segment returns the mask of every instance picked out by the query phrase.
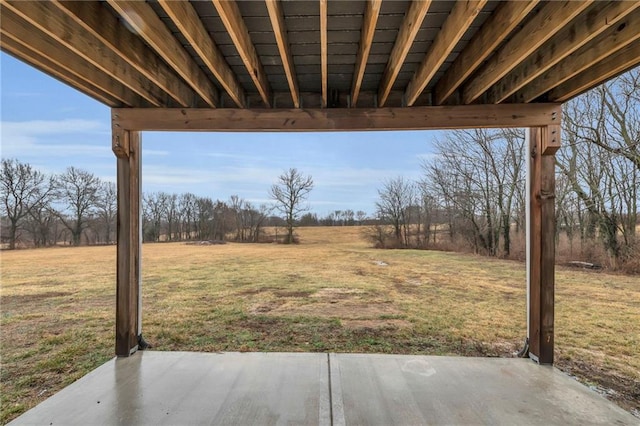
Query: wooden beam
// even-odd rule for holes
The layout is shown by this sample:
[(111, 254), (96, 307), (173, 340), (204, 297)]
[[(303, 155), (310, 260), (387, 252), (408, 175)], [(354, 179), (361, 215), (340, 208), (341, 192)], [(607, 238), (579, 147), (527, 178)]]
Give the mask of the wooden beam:
[(382, 0), (367, 0), (365, 7), (360, 39), (356, 60), (351, 91), (351, 106), (356, 107), (360, 92), (361, 86), (367, 63), (371, 46), (373, 42), (377, 21), (382, 3)]
[(243, 19), (238, 6), (235, 0), (212, 0), (213, 3), (224, 25), (248, 71), (263, 101), (267, 106), (271, 106), (271, 91), (267, 76), (250, 37), (248, 29)]
[(13, 56), (19, 60), (23, 61), (37, 69), (76, 89), (98, 101), (110, 107), (123, 107), (122, 102), (113, 97), (92, 83), (84, 80), (73, 74), (52, 61), (47, 57), (33, 50), (28, 46), (22, 45), (19, 40), (13, 39), (12, 36), (0, 30), (0, 49), (6, 53)]
[(635, 41), (590, 67), (578, 75), (566, 81), (549, 92), (548, 98), (556, 100), (560, 102), (564, 102), (601, 84), (614, 77), (640, 65), (640, 41)]
[(496, 84), (489, 89), (484, 103), (500, 103), (517, 91), (603, 32), (616, 24), (630, 13), (640, 7), (640, 2), (630, 1), (617, 1), (608, 3), (596, 2), (591, 9), (565, 27), (550, 40), (545, 43), (535, 54), (530, 56)]
[(591, 71), (592, 67), (640, 38), (640, 31), (636, 30), (640, 27), (640, 11), (636, 10), (627, 16), (616, 25), (598, 36), (589, 43), (574, 52), (558, 64), (545, 72), (519, 91), (514, 94), (510, 102), (530, 102), (584, 72), (592, 77), (593, 87), (596, 81), (600, 81), (597, 74)]
[(415, 38), (428, 11), (432, 0), (413, 0), (409, 8), (401, 25), (389, 58), (384, 71), (378, 90), (378, 105), (381, 107), (385, 105), (387, 98)]
[(530, 181), (530, 202), (529, 206), (531, 219), (530, 226), (530, 250), (529, 275), (530, 279), (529, 290), (529, 333), (530, 356), (541, 364), (552, 364), (554, 359), (554, 295), (555, 239), (555, 157), (551, 155), (542, 155), (543, 138), (550, 138), (548, 127), (530, 129), (529, 150), (531, 154)]
[(3, 8), (0, 23), (2, 37), (0, 41), (1, 45), (9, 44), (12, 40), (17, 47), (21, 59), (37, 61), (37, 65), (51, 71), (59, 73), (62, 79), (77, 88), (84, 87), (94, 87), (127, 106), (138, 106), (146, 103), (141, 97), (74, 53), (43, 32), (28, 23), (8, 9)]
[(285, 73), (288, 83), (293, 103), (296, 109), (300, 107), (300, 101), (298, 85), (292, 57), (290, 50), (283, 10), (280, 0), (265, 0), (265, 2), (269, 15)]
[(327, 0), (319, 0), (320, 28), (320, 37), (321, 41), (320, 45), (321, 49), (321, 80), (322, 102), (323, 107), (327, 107), (328, 89), (328, 40), (327, 23), (328, 7)]
[(543, 104), (538, 103), (522, 105), (484, 105), (362, 109), (356, 108), (300, 109), (147, 109), (128, 108), (112, 110), (114, 124), (124, 129), (170, 131), (328, 131), (405, 130), (462, 128), (483, 128), (545, 126), (557, 123), (561, 114), (560, 104)]
[(117, 356), (128, 357), (138, 350), (138, 304), (140, 280), (139, 268), (141, 248), (140, 233), (140, 156), (141, 152), (140, 133), (133, 131), (125, 131), (127, 135), (129, 150), (128, 156), (117, 157), (117, 188), (118, 192), (117, 227), (117, 280), (116, 303), (116, 337), (115, 348)]
[(181, 78), (211, 107), (215, 107), (218, 103), (218, 94), (216, 88), (186, 50), (177, 40), (148, 3), (143, 1), (127, 0), (108, 0), (109, 4), (136, 33), (146, 41), (167, 64), (176, 71)]
[(509, 1), (501, 3), (469, 42), (437, 84), (434, 93), (434, 105), (442, 105), (503, 41), (532, 10), (538, 4), (538, 0), (531, 1)]
[(194, 106), (195, 92), (189, 87), (149, 48), (136, 36), (120, 23), (117, 18), (106, 9), (99, 1), (65, 1), (53, 0), (52, 3), (65, 13), (86, 31), (93, 35), (138, 71), (168, 94), (180, 105), (185, 107)]
[[(64, 47), (67, 52), (67, 58), (59, 58), (64, 62), (68, 62), (68, 67), (73, 67), (78, 56), (92, 65), (91, 69), (85, 77), (90, 81), (100, 79), (98, 70), (135, 92), (148, 101), (153, 106), (168, 106), (166, 93), (159, 88), (106, 46), (97, 38), (84, 30), (72, 19), (51, 3), (39, 1), (2, 1), (3, 14), (12, 12)], [(36, 39), (29, 44), (36, 47), (43, 43)], [(40, 52), (44, 55), (49, 56), (44, 52)]]
[(546, 3), (535, 16), (530, 19), (500, 50), (490, 57), (488, 61), (462, 89), (462, 102), (468, 105), (478, 98), (499, 80), (534, 52), (555, 34), (589, 6), (593, 1), (570, 1), (554, 1)]
[(188, 1), (162, 0), (157, 1), (171, 19), (221, 85), (238, 107), (245, 108), (245, 95), (244, 90), (238, 82), (234, 73), (229, 66), (217, 46), (211, 38), (194, 8)]
[(443, 25), (429, 49), (423, 61), (413, 76), (406, 89), (405, 95), (406, 101), (408, 106), (412, 106), (436, 73), (487, 2), (488, 0), (471, 1), (467, 0), (458, 0)]

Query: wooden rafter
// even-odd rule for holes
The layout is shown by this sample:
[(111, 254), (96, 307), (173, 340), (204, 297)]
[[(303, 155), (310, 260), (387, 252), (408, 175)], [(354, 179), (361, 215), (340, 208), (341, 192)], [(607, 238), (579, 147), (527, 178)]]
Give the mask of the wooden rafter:
[(225, 60), (222, 54), (208, 33), (193, 6), (188, 1), (162, 0), (158, 0), (160, 5), (174, 23), (221, 85), (238, 107), (245, 107), (245, 95), (244, 90), (237, 80), (235, 75)]
[(99, 87), (103, 92), (126, 105), (133, 106), (141, 101), (141, 96), (136, 93), (116, 80), (112, 76), (97, 69), (90, 63), (76, 53), (60, 43), (48, 34), (27, 22), (8, 8), (3, 6), (0, 22), (2, 29), (3, 46), (5, 38), (12, 39), (24, 48), (20, 50), (28, 57), (31, 51), (52, 63), (58, 71), (68, 75), (66, 82), (71, 83), (78, 80), (90, 85)]
[(405, 94), (406, 101), (408, 106), (412, 106), (444, 62), (464, 34), (487, 2), (487, 0), (472, 1), (464, 0), (458, 0), (454, 6), (450, 14), (439, 32), (421, 64), (413, 76), (406, 89)]
[(575, 20), (565, 27), (537, 51), (535, 55), (529, 57), (503, 78), (487, 92), (486, 103), (498, 103), (503, 101), (518, 90), (561, 61), (566, 57), (621, 20), (640, 6), (640, 2), (632, 1), (610, 2), (596, 2), (593, 7), (583, 19)]
[(114, 9), (127, 23), (130, 27), (152, 47), (209, 106), (214, 107), (218, 104), (218, 94), (215, 87), (185, 49), (175, 38), (150, 5), (144, 1), (126, 0), (107, 0)]
[(502, 46), (474, 76), (464, 87), (462, 93), (462, 103), (469, 104), (476, 100), (493, 85), (540, 47), (564, 26), (594, 2), (590, 0), (580, 1), (572, 1), (554, 1), (546, 3), (535, 16), (530, 19), (506, 44)]
[(321, 79), (322, 101), (323, 108), (327, 106), (328, 88), (328, 46), (327, 17), (328, 13), (327, 9), (328, 7), (327, 0), (319, 0), (320, 18), (320, 37), (321, 41), (320, 45), (321, 49)]
[(113, 123), (123, 129), (140, 130), (179, 131), (354, 131), (379, 130), (409, 130), (455, 128), (510, 127), (529, 127), (553, 125), (559, 123), (561, 118), (561, 104), (537, 104), (511, 105), (506, 104), (397, 108), (371, 108), (281, 109), (145, 109), (129, 108), (112, 110)]
[(640, 65), (640, 42), (637, 41), (619, 50), (610, 56), (591, 66), (586, 70), (550, 91), (548, 98), (558, 100), (556, 101), (565, 102), (574, 97), (603, 83), (609, 79), (614, 77), (634, 67)]
[(98, 2), (84, 1), (61, 1), (55, 0), (51, 3), (57, 6), (86, 31), (97, 38), (147, 78), (166, 92), (181, 106), (193, 106), (195, 95), (192, 89), (185, 84), (162, 60), (137, 37), (120, 24), (115, 16), (105, 12), (104, 6)]
[(383, 74), (378, 91), (378, 104), (380, 107), (384, 106), (394, 83), (414, 40), (427, 13), (432, 0), (414, 0), (409, 7), (404, 20), (400, 28), (393, 48)]
[(380, 9), (382, 4), (382, 0), (367, 0), (366, 2), (360, 40), (353, 77), (351, 93), (351, 106), (355, 108), (360, 92), (360, 90), (368, 59), (370, 50), (372, 44)]
[[(626, 46), (640, 39), (640, 32), (636, 29), (640, 27), (640, 10), (636, 10), (614, 26), (598, 36), (589, 43), (571, 54), (563, 61), (545, 72), (519, 91), (514, 94), (510, 102), (530, 102), (583, 72), (592, 72), (590, 68)], [(597, 81), (599, 75), (592, 73), (592, 80)]]
[(281, 2), (280, 0), (265, 0), (266, 5), (272, 26), (285, 73), (288, 83), (293, 103), (296, 108), (300, 108), (300, 102), (298, 85), (292, 57), (290, 50), (286, 27)]
[(248, 29), (243, 19), (237, 4), (235, 0), (212, 0), (213, 3), (224, 25), (247, 69), (263, 101), (267, 106), (271, 106), (271, 89), (265, 72), (254, 45), (251, 40)]
[[(167, 96), (163, 91), (107, 47), (93, 35), (83, 31), (76, 22), (49, 2), (23, 1), (3, 1), (3, 13), (9, 11), (14, 13), (62, 45), (123, 85), (136, 92), (154, 106), (167, 106)], [(35, 39), (33, 43), (37, 45), (39, 40)], [(68, 61), (76, 55), (69, 55)], [(91, 78), (91, 74), (86, 77)]]
[(436, 85), (433, 98), (435, 105), (442, 105), (482, 63), (533, 9), (539, 0), (531, 1), (511, 1), (503, 2), (476, 33)]
[(2, 37), (2, 50), (7, 53), (23, 61), (45, 73), (50, 75), (66, 84), (71, 85), (92, 98), (111, 107), (122, 107), (121, 102), (92, 83), (78, 77), (51, 60), (51, 59), (33, 50), (29, 47), (21, 44), (19, 40), (13, 39), (11, 34), (6, 33), (0, 29), (0, 37)]

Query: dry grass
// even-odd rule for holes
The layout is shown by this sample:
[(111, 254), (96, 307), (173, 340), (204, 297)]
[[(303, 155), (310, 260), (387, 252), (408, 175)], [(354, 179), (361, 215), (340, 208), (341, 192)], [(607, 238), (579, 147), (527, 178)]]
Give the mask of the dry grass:
[[(158, 350), (226, 351), (314, 351), (511, 356), (520, 346), (526, 333), (524, 264), (453, 253), (406, 250), (374, 250), (361, 237), (359, 228), (310, 228), (300, 230), (300, 246), (237, 244), (198, 246), (176, 243), (144, 245), (143, 250), (144, 337)], [(113, 353), (115, 290), (115, 247), (90, 247), (3, 252), (1, 305), (2, 411), (0, 421), (4, 423), (109, 359)], [(640, 328), (640, 280), (636, 277), (561, 269), (557, 273), (556, 338), (558, 366), (591, 383), (610, 390), (610, 397), (628, 409), (640, 409)]]

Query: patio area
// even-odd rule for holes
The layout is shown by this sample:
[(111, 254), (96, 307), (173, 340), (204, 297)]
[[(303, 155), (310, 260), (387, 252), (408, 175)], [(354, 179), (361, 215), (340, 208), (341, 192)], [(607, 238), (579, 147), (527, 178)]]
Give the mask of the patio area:
[(205, 353), (144, 351), (130, 357), (113, 359), (24, 414), (9, 424), (68, 425), (195, 424), (260, 425), (280, 424), (337, 425), (356, 424), (379, 425), (454, 424), (521, 424), (568, 425), (597, 424), (638, 425), (638, 419), (553, 367), (538, 365), (527, 359), (479, 358), (393, 355), (298, 353)]

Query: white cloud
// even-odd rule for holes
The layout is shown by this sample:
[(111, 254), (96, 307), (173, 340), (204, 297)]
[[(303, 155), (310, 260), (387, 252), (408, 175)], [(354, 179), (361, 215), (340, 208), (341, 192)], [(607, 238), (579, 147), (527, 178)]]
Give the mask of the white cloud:
[(77, 143), (51, 143), (50, 138), (61, 135), (71, 137), (68, 139), (76, 139), (80, 137), (90, 137), (95, 139), (99, 135), (109, 140), (108, 131), (102, 122), (95, 120), (73, 119), (66, 119), (62, 120), (36, 120), (16, 122), (12, 121), (1, 121), (0, 126), (0, 131), (2, 143), (2, 157), (43, 157), (48, 156), (63, 157), (72, 155), (97, 157), (103, 157), (111, 154), (110, 144), (101, 145)]

